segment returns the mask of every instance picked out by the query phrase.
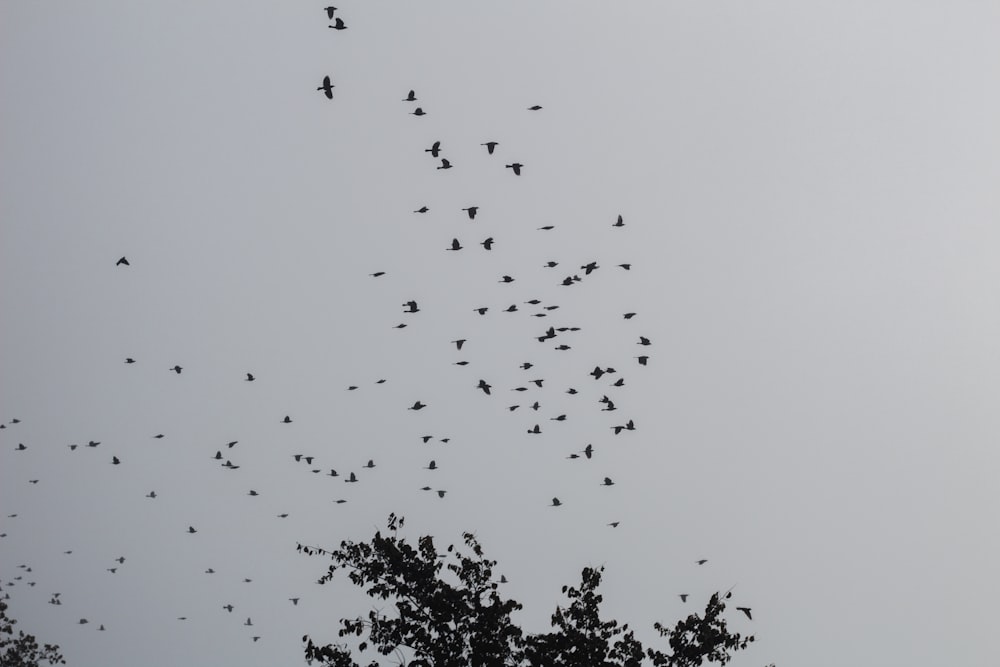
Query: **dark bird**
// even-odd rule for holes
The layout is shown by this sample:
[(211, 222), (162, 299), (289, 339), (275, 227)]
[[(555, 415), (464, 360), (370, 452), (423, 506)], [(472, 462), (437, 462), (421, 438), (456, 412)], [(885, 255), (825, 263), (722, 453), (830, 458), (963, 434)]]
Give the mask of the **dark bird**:
[(614, 485), (614, 483), (612, 479), (608, 477), (605, 477), (602, 483), (603, 486), (610, 486)]
[(528, 110), (537, 111), (537, 110), (541, 110), (543, 107), (539, 105), (534, 105), (530, 107), (529, 106)]
[(351, 472), (348, 478), (344, 480), (346, 484), (347, 483), (354, 483), (358, 481), (358, 480), (355, 473)]
[(287, 513), (284, 513), (277, 515), (277, 518), (286, 518), (290, 515)]
[(427, 405), (422, 403), (418, 399), (412, 406), (407, 409), (412, 410), (418, 410), (423, 409)]
[(422, 108), (421, 107), (417, 107), (413, 112), (410, 112), (410, 115), (421, 116), (426, 115)]
[(488, 307), (482, 307), (478, 308), (472, 309), (480, 315), (485, 315), (488, 310)]
[(425, 444), (429, 442), (433, 437), (432, 435), (424, 435), (426, 436), (421, 436), (421, 439)]
[(624, 378), (620, 378), (613, 383), (612, 382), (612, 386), (619, 387), (623, 386), (625, 383)]
[(649, 357), (647, 355), (643, 355), (641, 356), (637, 356), (636, 359), (637, 359), (639, 364), (645, 366), (647, 365)]
[(440, 146), (441, 142), (436, 140), (429, 149), (425, 149), (425, 152), (431, 153), (432, 157), (437, 158), (439, 157), (440, 150)]
[(431, 460), (428, 465), (424, 468), (426, 469), (431, 470), (438, 470), (437, 465), (435, 460)]
[(417, 101), (417, 98), (414, 90), (410, 90), (407, 95), (407, 97), (403, 99), (403, 101), (414, 102), (412, 101)]
[(515, 162), (516, 163), (505, 165), (505, 168), (511, 168), (515, 174), (519, 176), (521, 173), (521, 169), (523, 166), (523, 164)]
[(375, 467), (376, 467), (373, 460), (369, 458), (368, 462), (362, 467), (371, 469)]
[(462, 210), (467, 212), (468, 216), (470, 220), (475, 219), (479, 206), (472, 206), (467, 208), (463, 208)]
[(679, 594), (679, 596), (682, 601), (682, 602), (686, 603), (689, 594)]
[(193, 534), (197, 532), (197, 531), (193, 526), (189, 526), (188, 530), (186, 531), (190, 534)]
[(171, 370), (178, 374), (182, 373), (183, 368), (178, 365), (175, 365), (175, 366), (167, 370)]
[(702, 565), (708, 562), (708, 559), (700, 559), (696, 561), (697, 566), (698, 565)]
[(445, 490), (437, 490), (436, 492), (439, 498), (444, 498), (447, 491)]
[(630, 270), (631, 268), (631, 264), (629, 263), (624, 263), (617, 265), (620, 267), (624, 269), (625, 270)]
[(514, 280), (515, 279), (508, 275), (504, 275), (498, 282), (505, 283), (510, 283), (514, 281)]
[(552, 500), (551, 506), (556, 507), (560, 506), (563, 504), (562, 503), (557, 497), (553, 497)]
[(256, 379), (254, 375), (250, 373), (246, 373), (246, 377), (245, 381), (251, 382), (255, 380)]
[(281, 423), (288, 424), (292, 423), (292, 418), (291, 420), (290, 416), (286, 415), (282, 421)]
[(221, 607), (225, 610), (231, 613), (234, 609), (234, 607), (232, 604), (228, 604)]
[(491, 250), (494, 243), (493, 237), (489, 237), (480, 243), (487, 251)]
[(124, 256), (123, 256), (116, 262), (116, 266), (120, 266), (122, 265), (129, 266), (130, 264), (126, 257)]
[(488, 149), (488, 154), (493, 154), (495, 148), (499, 143), (495, 141), (491, 141), (480, 144)]
[(589, 263), (580, 267), (582, 271), (585, 270), (585, 275), (589, 275), (595, 270), (599, 268), (596, 262), (592, 262)]
[(591, 459), (593, 455), (593, 451), (594, 451), (592, 444), (588, 444), (583, 451), (583, 452), (587, 459)]
[(596, 380), (600, 378), (606, 372), (597, 365), (592, 372), (588, 374), (593, 376)]
[(617, 221), (611, 226), (616, 227), (623, 227), (624, 225), (623, 217), (620, 213), (617, 218)]
[(538, 230), (549, 231), (553, 229), (554, 229), (554, 225), (547, 225), (545, 226), (539, 227)]
[(341, 18), (335, 18), (335, 24), (327, 27), (337, 30), (342, 30), (347, 29), (347, 27)]
[(126, 358), (125, 363), (128, 364), (134, 364), (135, 362), (136, 361), (132, 358)]
[(736, 607), (737, 610), (742, 612), (746, 615), (749, 620), (752, 620), (751, 609), (752, 608), (744, 607)]
[(620, 525), (620, 522), (619, 521), (615, 521), (608, 524), (607, 525), (611, 527), (616, 528)]
[(25, 451), (27, 448), (23, 443), (19, 443), (17, 447), (14, 449), (17, 451)]
[(558, 262), (552, 261), (547, 261), (545, 265), (546, 268), (553, 268), (557, 266), (558, 266)]
[(450, 341), (457, 346), (457, 350), (461, 350), (463, 346), (467, 339), (457, 339), (457, 340)]
[(559, 421), (565, 421), (567, 417), (567, 415), (563, 414), (556, 417), (550, 418), (550, 420)]
[(403, 303), (402, 306), (408, 309), (403, 312), (410, 313), (414, 313), (419, 312), (418, 303), (414, 300), (410, 300), (410, 301)]
[(640, 335), (638, 344), (645, 346), (647, 346), (651, 345), (651, 342), (649, 338)]
[(404, 323), (401, 323), (393, 327), (399, 329), (405, 328), (408, 326)]
[(374, 277), (380, 277), (386, 274), (385, 273), (384, 271), (377, 271), (377, 272), (370, 274), (369, 275), (369, 276)]
[(334, 469), (330, 469), (328, 476), (335, 477), (339, 476), (339, 473)]
[(430, 209), (426, 206), (422, 206), (421, 208), (414, 211), (414, 213), (420, 213), (422, 214), (428, 212)]
[(257, 496), (260, 494), (254, 490), (251, 489), (248, 494), (250, 496)]
[(299, 602), (300, 598), (296, 597), (294, 598), (289, 598), (289, 599), (293, 604), (293, 606), (297, 606), (298, 602)]
[(227, 443), (227, 447), (231, 449), (232, 448), (237, 444), (238, 444), (239, 441), (231, 441)]
[(333, 100), (333, 91), (334, 85), (331, 81), (330, 77), (328, 75), (324, 77), (322, 85), (315, 90), (319, 91), (323, 91), (327, 98)]
[(516, 304), (513, 304), (506, 308), (504, 312), (517, 312), (518, 310)]
[(120, 464), (120, 460), (117, 456), (113, 456), (112, 461), (112, 465), (118, 465)]
[(454, 365), (458, 365), (463, 366), (467, 365), (470, 363), (468, 361), (462, 360), (464, 361), (454, 362)]
[(528, 429), (527, 433), (532, 434), (540, 434), (541, 432), (540, 426), (537, 423), (532, 429)]
[(456, 251), (463, 249), (461, 245), (457, 238), (453, 238), (453, 240), (450, 247), (445, 250)]
[(623, 319), (629, 320), (633, 318), (637, 313), (633, 312), (628, 312), (623, 315)]
[(155, 492), (156, 491), (151, 491), (150, 493), (146, 495), (147, 498), (154, 499), (158, 496), (157, 495)]
[(483, 390), (485, 394), (490, 395), (491, 385), (484, 380), (480, 378), (477, 388)]
[(524, 362), (518, 367), (525, 370), (527, 370), (533, 367), (533, 364), (529, 362)]

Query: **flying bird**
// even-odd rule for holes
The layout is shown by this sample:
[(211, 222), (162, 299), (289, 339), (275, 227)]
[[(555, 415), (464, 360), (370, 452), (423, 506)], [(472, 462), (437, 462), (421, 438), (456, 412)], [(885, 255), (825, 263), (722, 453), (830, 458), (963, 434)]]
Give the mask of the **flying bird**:
[(129, 357), (128, 359), (127, 357), (124, 363), (128, 364), (132, 364), (136, 363), (134, 359)]
[(410, 115), (421, 116), (426, 115), (422, 108), (421, 107), (417, 107), (413, 112), (410, 112)]
[(439, 157), (441, 146), (440, 148), (441, 141), (435, 141), (430, 149), (425, 149), (425, 152), (431, 153), (432, 157), (437, 158)]
[(354, 483), (358, 481), (358, 480), (355, 473), (351, 472), (348, 478), (344, 480), (346, 484), (347, 483)]
[(403, 99), (403, 101), (414, 102), (412, 101), (417, 101), (417, 98), (414, 90), (410, 90), (407, 95), (407, 97)]
[(333, 100), (333, 88), (336, 87), (332, 83), (329, 75), (324, 77), (322, 85), (315, 90), (319, 91), (323, 91), (327, 98)]
[(438, 470), (437, 465), (435, 460), (431, 460), (428, 465), (424, 468), (426, 469), (431, 470)]
[(407, 409), (416, 411), (422, 409), (427, 406), (420, 401), (418, 400), (410, 407)]
[(116, 266), (120, 266), (122, 265), (126, 266), (130, 266), (130, 264), (128, 260), (125, 256), (123, 256), (116, 262)]
[(369, 274), (370, 277), (380, 277), (384, 275), (385, 275), (385, 271), (378, 271), (373, 273)]
[(698, 565), (703, 565), (708, 562), (708, 559), (700, 559), (696, 561), (697, 566)]
[(189, 526), (188, 530), (186, 531), (190, 534), (194, 534), (198, 531), (192, 526)]
[(457, 238), (453, 238), (453, 240), (450, 247), (445, 249), (452, 251), (457, 251), (462, 249), (462, 246)]
[(623, 218), (621, 214), (619, 214), (616, 222), (611, 225), (614, 227), (623, 227), (625, 223), (624, 224)]
[(749, 620), (752, 620), (751, 609), (752, 608), (744, 607), (736, 607), (737, 610), (742, 612), (746, 615)]
[(470, 220), (474, 220), (478, 211), (479, 206), (472, 206), (467, 208), (463, 208), (462, 210), (467, 212), (468, 216)]
[(639, 338), (639, 342), (637, 344), (645, 346), (647, 346), (651, 345), (651, 343), (650, 339), (644, 336), (640, 336)]
[(246, 373), (246, 377), (245, 381), (251, 382), (255, 380), (256, 379), (254, 375), (250, 373)]
[(640, 365), (646, 366), (648, 362), (649, 357), (646, 355), (642, 355), (636, 357), (637, 360)]
[(633, 318), (637, 313), (633, 312), (628, 312), (623, 315), (623, 319), (629, 320)]
[(333, 20), (334, 16), (334, 12), (338, 9), (334, 6), (329, 6), (324, 8), (327, 14), (329, 20)]
[(537, 110), (541, 110), (543, 107), (539, 105), (534, 105), (530, 107), (529, 106), (528, 110), (537, 111)]
[(477, 388), (483, 390), (485, 394), (490, 395), (491, 385), (484, 380), (480, 378)]
[(347, 29), (347, 27), (341, 18), (335, 18), (335, 24), (327, 27), (337, 30), (342, 30)]
[(175, 372), (175, 373), (179, 374), (182, 372), (183, 368), (178, 365), (175, 365), (175, 366), (169, 369), (167, 369)]
[(480, 243), (487, 251), (491, 250), (494, 243), (493, 237), (489, 237)]
[(612, 479), (608, 477), (605, 477), (602, 483), (603, 486), (610, 486), (614, 485), (614, 483)]
[(419, 312), (418, 304), (415, 300), (411, 300), (402, 304), (403, 307), (408, 309), (403, 311), (406, 313), (414, 313)]
[(457, 346), (457, 350), (461, 350), (463, 346), (467, 339), (457, 339), (457, 340), (450, 341)]
[(414, 213), (420, 213), (422, 214), (428, 212), (430, 209), (426, 206), (422, 206), (421, 208), (414, 211)]
[(557, 497), (553, 497), (552, 500), (551, 506), (556, 507), (560, 506), (563, 504), (562, 503)]
[(511, 168), (515, 174), (519, 176), (521, 173), (521, 169), (523, 166), (523, 164), (515, 162), (516, 163), (505, 165), (505, 168)]
[(286, 415), (282, 421), (281, 423), (288, 424), (292, 423), (292, 418), (291, 420), (290, 416)]
[(492, 155), (496, 146), (499, 144), (495, 141), (489, 141), (481, 144), (487, 148), (488, 154)]
[(498, 282), (505, 283), (510, 283), (514, 281), (514, 278), (508, 275), (504, 275)]

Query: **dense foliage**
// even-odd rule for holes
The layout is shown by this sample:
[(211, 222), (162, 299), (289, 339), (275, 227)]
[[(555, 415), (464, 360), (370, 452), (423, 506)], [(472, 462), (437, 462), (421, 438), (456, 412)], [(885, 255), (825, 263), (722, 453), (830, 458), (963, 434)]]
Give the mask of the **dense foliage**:
[(46, 644), (39, 646), (38, 642), (34, 636), (19, 630), (15, 636), (14, 626), (18, 622), (8, 617), (7, 613), (8, 605), (0, 600), (0, 664), (4, 667), (37, 667), (45, 663), (51, 665), (66, 664), (57, 645)]
[[(633, 667), (651, 664), (657, 667), (697, 667), (705, 662), (726, 664), (735, 652), (746, 648), (755, 638), (730, 632), (723, 616), (730, 593), (712, 595), (703, 615), (693, 614), (670, 627), (657, 623), (654, 627), (669, 643), (669, 653), (643, 646), (626, 624), (600, 618), (602, 568), (584, 568), (579, 586), (561, 588), (568, 602), (553, 613), (550, 633), (528, 634), (513, 622), (510, 615), (523, 605), (500, 595), (494, 573), (495, 561), (487, 559), (474, 535), (464, 533), (465, 551), (452, 545), (439, 554), (431, 536), (420, 537), (415, 547), (397, 535), (405, 520), (390, 514), (387, 535), (377, 532), (370, 542), (342, 542), (339, 549), (329, 550), (300, 544), (297, 550), (307, 555), (329, 557), (333, 562), (318, 583), (330, 582), (338, 570), (347, 570), (349, 580), (372, 597), (394, 603), (393, 615), (374, 609), (365, 616), (341, 619), (338, 637), (352, 638), (351, 643), (317, 644), (308, 635), (304, 637), (306, 661), (330, 667), (360, 667), (354, 656), (373, 652), (383, 656), (394, 656), (393, 662), (411, 667)], [(374, 655), (366, 667), (382, 665)]]

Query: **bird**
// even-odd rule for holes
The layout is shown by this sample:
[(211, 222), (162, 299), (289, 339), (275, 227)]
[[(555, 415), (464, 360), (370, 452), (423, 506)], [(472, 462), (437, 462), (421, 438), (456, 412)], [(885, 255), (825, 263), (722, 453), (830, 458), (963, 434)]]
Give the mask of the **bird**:
[(150, 491), (146, 496), (147, 498), (154, 499), (158, 496), (157, 495), (155, 491)]
[(581, 269), (585, 271), (585, 275), (589, 275), (596, 269), (600, 268), (595, 261), (589, 263), (580, 267)]
[(556, 226), (552, 225), (548, 225), (540, 227), (539, 226), (538, 230), (543, 231), (548, 231), (552, 230)]
[(608, 524), (607, 525), (611, 527), (616, 528), (620, 525), (620, 522), (619, 521), (615, 521)]
[(130, 264), (128, 260), (125, 256), (122, 256), (121, 258), (117, 260), (116, 265), (117, 266), (130, 266)]
[(293, 604), (293, 606), (297, 606), (298, 602), (299, 602), (300, 598), (296, 597), (292, 598), (289, 598), (289, 599)]
[(256, 379), (254, 375), (250, 373), (246, 373), (246, 377), (245, 381), (251, 382), (256, 380), (254, 379)]
[(510, 283), (514, 281), (514, 278), (508, 275), (504, 275), (498, 282), (505, 283)]
[(423, 404), (421, 401), (417, 400), (412, 406), (407, 409), (411, 410), (415, 410), (414, 411), (420, 410), (426, 407), (426, 404)]
[(637, 344), (645, 346), (647, 346), (651, 345), (651, 343), (650, 339), (644, 336), (640, 336), (639, 338), (639, 342)]
[(453, 240), (450, 247), (445, 249), (452, 251), (457, 251), (462, 249), (462, 246), (457, 238), (453, 238)]
[(222, 607), (222, 608), (230, 613), (234, 610), (234, 606), (231, 604), (227, 604)]
[(324, 8), (324, 9), (327, 13), (328, 19), (332, 20), (334, 16), (334, 12), (335, 12), (337, 8), (333, 6), (329, 6)]
[(482, 307), (478, 308), (473, 308), (474, 312), (476, 312), (480, 315), (485, 315), (488, 310), (488, 307)]
[(403, 312), (410, 313), (414, 313), (419, 312), (418, 304), (414, 299), (409, 301), (402, 304), (403, 308), (404, 307), (408, 309)]
[(563, 504), (562, 503), (557, 497), (553, 497), (552, 500), (551, 506), (556, 507), (560, 506)]
[(246, 626), (253, 626), (252, 621), (250, 617), (248, 617), (244, 624)]
[(193, 526), (189, 526), (187, 530), (187, 531), (189, 534), (193, 534), (197, 533), (197, 531)]
[(23, 443), (19, 443), (17, 447), (14, 449), (17, 451), (25, 451), (27, 448)]
[(167, 369), (175, 372), (175, 373), (179, 374), (182, 372), (183, 368), (178, 365), (175, 365), (175, 366), (169, 369)]
[(635, 357), (640, 365), (647, 366), (649, 357), (646, 355), (643, 355)]
[(368, 461), (363, 467), (371, 469), (372, 468), (376, 467), (373, 460), (369, 459)]
[(622, 227), (624, 226), (623, 215), (619, 214), (615, 223), (612, 224), (613, 227)]
[(742, 612), (746, 615), (749, 620), (752, 620), (751, 609), (752, 608), (746, 607), (736, 607), (736, 609)]
[(281, 423), (288, 424), (292, 423), (292, 418), (291, 420), (290, 416), (286, 415), (283, 419)]
[(591, 459), (592, 458), (594, 449), (592, 444), (588, 444), (583, 451), (583, 452), (587, 459)]
[(697, 566), (698, 565), (703, 565), (708, 562), (708, 559), (700, 559), (696, 561)]
[(534, 105), (530, 107), (528, 107), (528, 110), (537, 111), (537, 110), (541, 110), (543, 107), (539, 105)]
[(614, 483), (612, 479), (608, 477), (605, 477), (602, 483), (603, 486), (610, 486), (614, 485)]
[(437, 490), (436, 492), (439, 498), (444, 498), (446, 493), (446, 490)]
[(492, 155), (496, 146), (497, 146), (499, 142), (493, 141), (489, 141), (481, 144), (487, 148), (488, 154)]
[(628, 312), (623, 315), (623, 319), (629, 320), (633, 318), (637, 313), (633, 312)]
[(457, 339), (450, 342), (456, 345), (457, 350), (461, 350), (464, 344), (467, 340), (468, 339)]
[(410, 112), (410, 115), (421, 116), (426, 115), (426, 114), (421, 107), (417, 107), (413, 112)]
[(411, 89), (408, 93), (406, 98), (405, 98), (401, 101), (409, 101), (407, 102), (417, 101), (417, 98), (414, 90)]
[(369, 276), (374, 277), (380, 277), (384, 275), (385, 275), (385, 271), (379, 271), (369, 274)]
[(547, 261), (545, 265), (546, 268), (553, 268), (557, 266), (558, 266), (558, 262), (552, 261)]
[(431, 470), (438, 470), (437, 465), (435, 460), (431, 460), (428, 465), (424, 468), (426, 469)]
[(248, 494), (250, 496), (258, 496), (259, 494), (258, 492), (252, 489), (251, 489)]
[(491, 385), (484, 380), (480, 378), (477, 388), (482, 389), (485, 394), (490, 395)]
[(120, 460), (117, 456), (113, 456), (112, 459), (112, 465), (118, 465), (122, 462)]
[(631, 268), (631, 264), (629, 263), (623, 263), (617, 265), (625, 270), (630, 270)]
[(471, 207), (461, 209), (464, 211), (466, 211), (470, 220), (474, 220), (477, 214), (479, 206), (469, 206)]
[(437, 158), (439, 157), (440, 150), (440, 146), (441, 142), (436, 140), (429, 149), (425, 149), (425, 152), (430, 152), (432, 157)]
[(337, 30), (343, 30), (348, 28), (343, 21), (339, 17), (335, 19), (335, 24), (327, 27)]
[(344, 480), (346, 484), (347, 483), (354, 483), (358, 481), (358, 480), (355, 473), (351, 472), (348, 477), (348, 478)]
[(327, 98), (333, 100), (333, 88), (336, 87), (332, 83), (329, 75), (324, 77), (322, 85), (315, 90), (319, 91), (323, 91)]
[(510, 168), (513, 170), (514, 174), (519, 176), (521, 173), (521, 169), (524, 165), (520, 163), (516, 162), (512, 164), (505, 165), (505, 168)]
[(682, 602), (686, 603), (689, 594), (679, 594), (679, 596), (682, 601)]
[(532, 434), (540, 434), (541, 432), (540, 426), (537, 423), (532, 429), (528, 429), (527, 433)]
[(135, 359), (134, 359), (130, 357), (128, 359), (127, 357), (124, 363), (127, 364), (132, 364), (136, 363)]

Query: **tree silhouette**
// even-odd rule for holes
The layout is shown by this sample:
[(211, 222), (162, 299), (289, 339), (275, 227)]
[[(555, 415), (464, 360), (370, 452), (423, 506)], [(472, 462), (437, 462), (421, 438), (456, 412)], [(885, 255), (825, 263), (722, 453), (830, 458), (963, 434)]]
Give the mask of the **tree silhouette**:
[(4, 667), (37, 667), (43, 663), (54, 664), (66, 664), (57, 645), (46, 644), (40, 647), (35, 637), (18, 630), (16, 637), (13, 627), (17, 621), (8, 617), (7, 613), (8, 605), (0, 600), (0, 664)]
[[(298, 544), (298, 551), (306, 555), (326, 557), (333, 561), (318, 583), (330, 583), (338, 570), (346, 570), (349, 580), (373, 598), (392, 602), (394, 614), (373, 609), (365, 616), (341, 619), (338, 634), (343, 643), (316, 644), (308, 635), (303, 637), (306, 661), (330, 667), (362, 667), (354, 656), (375, 653), (407, 667), (633, 667), (650, 664), (656, 667), (697, 667), (705, 662), (726, 664), (735, 652), (746, 648), (755, 638), (728, 631), (723, 615), (730, 593), (712, 595), (703, 615), (693, 614), (670, 627), (657, 623), (652, 627), (669, 642), (670, 653), (644, 647), (627, 625), (600, 617), (602, 568), (584, 568), (579, 586), (561, 588), (568, 604), (557, 607), (551, 619), (551, 632), (529, 635), (511, 620), (511, 614), (523, 607), (519, 602), (501, 597), (494, 574), (495, 561), (487, 559), (474, 535), (463, 533), (464, 549), (452, 545), (440, 554), (431, 536), (420, 537), (415, 547), (397, 534), (405, 519), (390, 514), (385, 535), (380, 531), (368, 542), (345, 541), (335, 550)], [(374, 655), (366, 667), (383, 665)]]

